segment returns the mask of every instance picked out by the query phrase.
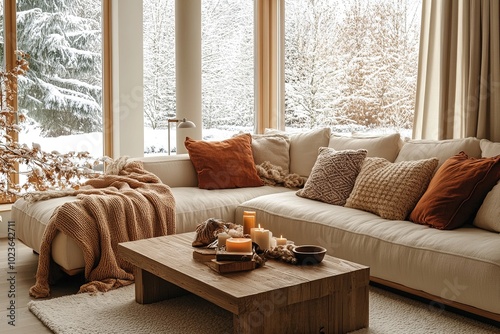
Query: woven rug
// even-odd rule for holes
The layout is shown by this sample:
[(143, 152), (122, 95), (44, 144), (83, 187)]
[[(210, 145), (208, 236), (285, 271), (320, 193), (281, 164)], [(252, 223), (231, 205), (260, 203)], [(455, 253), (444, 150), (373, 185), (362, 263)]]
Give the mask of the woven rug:
[[(123, 333), (137, 334), (148, 333), (232, 333), (232, 317), (230, 313), (194, 295), (188, 295), (148, 305), (136, 304), (134, 297), (134, 285), (95, 295), (80, 294), (61, 297), (48, 300), (29, 301), (28, 307), (46, 326), (56, 333)], [(428, 304), (408, 299), (381, 289), (370, 287), (370, 327), (356, 331), (355, 334), (420, 333), (476, 333), (500, 333), (499, 329), (483, 323), (445, 311), (430, 308)]]

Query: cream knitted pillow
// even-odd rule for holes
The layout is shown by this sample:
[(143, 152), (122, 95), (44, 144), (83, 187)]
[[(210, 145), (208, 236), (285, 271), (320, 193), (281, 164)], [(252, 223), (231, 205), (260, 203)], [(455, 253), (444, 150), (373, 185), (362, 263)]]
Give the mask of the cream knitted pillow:
[(383, 158), (367, 157), (357, 178), (353, 189), (349, 197), (346, 202), (345, 206), (362, 210), (374, 213), (385, 219), (400, 220), (405, 220), (425, 191), (438, 164), (438, 159), (434, 158), (412, 161), (403, 161), (396, 163), (392, 163)]
[(361, 166), (367, 154), (367, 150), (349, 150), (337, 151), (331, 148), (324, 147), (320, 147), (317, 159), (303, 188), (296, 192), (298, 196), (337, 205), (344, 205), (352, 190), (357, 176), (361, 168)]

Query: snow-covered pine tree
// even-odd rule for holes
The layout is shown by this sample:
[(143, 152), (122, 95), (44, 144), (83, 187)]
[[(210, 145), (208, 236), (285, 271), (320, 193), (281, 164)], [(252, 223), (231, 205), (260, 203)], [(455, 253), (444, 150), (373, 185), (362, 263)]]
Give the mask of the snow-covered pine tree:
[(30, 71), (19, 81), (19, 110), (38, 123), (44, 136), (54, 136), (102, 131), (102, 108), (101, 29), (101, 6), (99, 0), (52, 0), (48, 1), (26, 0), (17, 0), (17, 27), (18, 49), (23, 50), (30, 55)]

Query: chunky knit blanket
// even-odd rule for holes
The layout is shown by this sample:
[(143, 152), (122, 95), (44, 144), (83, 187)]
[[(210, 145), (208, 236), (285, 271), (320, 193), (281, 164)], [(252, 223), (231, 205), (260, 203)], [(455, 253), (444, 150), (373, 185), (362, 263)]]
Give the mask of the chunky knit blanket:
[(81, 287), (79, 292), (90, 292), (105, 291), (133, 283), (133, 266), (117, 257), (117, 247), (118, 243), (175, 233), (175, 201), (169, 187), (161, 182), (157, 176), (143, 169), (142, 162), (126, 162), (114, 175), (107, 174), (95, 179), (88, 180), (85, 185), (73, 193), (80, 200), (63, 204), (53, 214), (45, 230), (41, 246), (35, 285), (29, 289), (30, 295), (37, 298), (50, 296), (49, 282), (51, 271), (51, 245), (56, 235), (61, 232), (72, 238), (82, 250), (84, 255), (86, 284)]

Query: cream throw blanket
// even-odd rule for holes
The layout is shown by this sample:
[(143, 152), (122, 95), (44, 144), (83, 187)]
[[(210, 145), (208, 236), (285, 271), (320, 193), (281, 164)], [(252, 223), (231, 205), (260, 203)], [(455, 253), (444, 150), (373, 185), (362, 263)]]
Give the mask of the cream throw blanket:
[[(80, 189), (72, 192), (80, 200), (63, 204), (53, 214), (45, 230), (41, 246), (35, 285), (29, 289), (30, 295), (37, 298), (50, 296), (49, 280), (51, 261), (51, 245), (57, 233), (61, 232), (72, 238), (82, 250), (84, 255), (86, 284), (81, 287), (79, 292), (88, 292), (105, 291), (132, 283), (134, 279), (132, 266), (117, 256), (117, 247), (118, 243), (175, 233), (175, 201), (169, 187), (161, 182), (157, 176), (145, 170), (140, 162), (124, 162), (115, 176), (107, 174), (95, 179), (91, 179)], [(42, 195), (42, 199), (58, 196)], [(32, 196), (29, 200), (36, 200)]]

